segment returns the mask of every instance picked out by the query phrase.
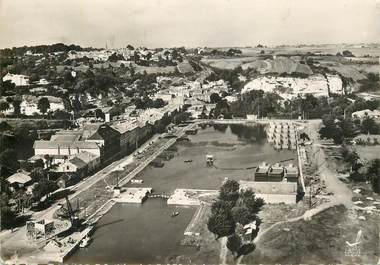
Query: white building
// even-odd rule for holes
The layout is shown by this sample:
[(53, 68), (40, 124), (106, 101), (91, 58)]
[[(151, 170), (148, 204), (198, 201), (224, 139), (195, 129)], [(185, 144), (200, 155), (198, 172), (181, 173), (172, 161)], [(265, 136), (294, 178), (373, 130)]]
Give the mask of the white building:
[(352, 113), (352, 118), (361, 119), (365, 118), (366, 117), (376, 119), (380, 119), (380, 110), (374, 110), (372, 111), (368, 109), (364, 110), (363, 110)]
[(7, 73), (3, 78), (3, 82), (6, 81), (10, 81), (16, 85), (17, 86), (28, 86), (29, 84), (29, 77), (24, 75), (20, 75)]

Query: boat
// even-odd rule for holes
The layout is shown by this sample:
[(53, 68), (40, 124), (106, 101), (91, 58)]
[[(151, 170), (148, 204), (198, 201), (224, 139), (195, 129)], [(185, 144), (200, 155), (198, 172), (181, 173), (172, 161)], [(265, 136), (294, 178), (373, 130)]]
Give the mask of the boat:
[(142, 184), (143, 182), (143, 180), (141, 179), (133, 179), (132, 178), (131, 183), (136, 184)]
[(189, 160), (184, 160), (185, 163), (190, 163), (194, 160), (191, 159), (187, 159)]
[(179, 212), (177, 211), (173, 211), (171, 217), (175, 217), (179, 215)]
[(79, 245), (80, 248), (84, 248), (88, 246), (90, 244), (91, 238), (89, 236), (85, 236), (87, 237), (84, 237), (81, 241)]

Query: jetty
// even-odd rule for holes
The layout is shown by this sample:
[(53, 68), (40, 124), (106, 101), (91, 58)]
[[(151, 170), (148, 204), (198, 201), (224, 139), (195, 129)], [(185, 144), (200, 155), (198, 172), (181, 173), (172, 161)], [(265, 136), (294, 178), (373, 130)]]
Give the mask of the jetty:
[(148, 196), (152, 191), (152, 188), (138, 188), (130, 187), (120, 191), (120, 193), (113, 198), (114, 201), (120, 203), (142, 203)]

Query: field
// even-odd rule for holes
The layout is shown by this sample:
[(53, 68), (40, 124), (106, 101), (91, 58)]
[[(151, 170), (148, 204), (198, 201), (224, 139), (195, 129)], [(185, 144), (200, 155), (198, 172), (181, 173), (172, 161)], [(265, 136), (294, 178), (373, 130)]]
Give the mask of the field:
[(230, 58), (208, 59), (202, 59), (202, 62), (207, 64), (213, 67), (223, 69), (234, 69), (240, 66), (244, 69), (253, 68), (262, 74), (269, 73), (287, 73), (289, 74), (295, 72), (309, 75), (313, 73), (309, 66), (304, 64), (300, 64), (297, 60), (290, 58), (284, 57), (280, 57), (273, 59), (265, 59), (258, 57), (243, 57), (241, 58)]
[(368, 55), (376, 57), (380, 57), (380, 48), (378, 44), (373, 45), (369, 45), (365, 47), (361, 47), (361, 45), (355, 45), (333, 44), (327, 44), (323, 45), (312, 45), (295, 47), (293, 46), (280, 46), (272, 48), (258, 48), (256, 47), (242, 48), (243, 55), (247, 56), (251, 56), (259, 54), (261, 50), (264, 50), (266, 54), (306, 54), (307, 52), (318, 53), (330, 54), (334, 55), (345, 50), (350, 50), (356, 57), (360, 57), (366, 55)]
[[(261, 237), (254, 252), (244, 257), (242, 261), (243, 264), (250, 264), (269, 263), (274, 264), (278, 263), (327, 264), (333, 263), (336, 264), (360, 263), (375, 264), (379, 258), (379, 226), (378, 228), (379, 217), (375, 215), (366, 215), (367, 221), (358, 220), (358, 213), (352, 211), (348, 211), (344, 206), (337, 206), (328, 209), (318, 214), (308, 221), (303, 219), (293, 222), (283, 223), (275, 227)], [(358, 230), (362, 230), (362, 238), (360, 246), (361, 251), (359, 257), (354, 257), (346, 256), (345, 252), (346, 248), (346, 241), (351, 242), (355, 242)]]
[(356, 145), (355, 147), (355, 151), (357, 152), (361, 159), (370, 160), (375, 159), (380, 157), (379, 155), (380, 153), (380, 145), (374, 146), (362, 146)]
[(173, 73), (175, 72), (176, 66), (171, 66), (161, 67), (151, 66), (147, 67), (147, 66), (134, 65), (135, 69), (137, 73), (144, 73), (145, 70), (147, 74), (151, 74), (162, 73), (164, 74)]
[(212, 67), (223, 69), (231, 69), (231, 70), (246, 63), (249, 63), (254, 62), (258, 59), (255, 57), (243, 57), (239, 58), (229, 58), (209, 59), (202, 59), (202, 62)]

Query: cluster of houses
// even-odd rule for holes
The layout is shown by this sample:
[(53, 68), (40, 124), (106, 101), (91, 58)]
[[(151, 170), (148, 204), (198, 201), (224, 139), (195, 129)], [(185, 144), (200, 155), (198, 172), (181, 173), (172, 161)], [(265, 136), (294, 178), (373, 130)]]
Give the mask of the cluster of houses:
[(278, 150), (281, 149), (285, 149), (296, 150), (296, 127), (294, 124), (290, 123), (277, 123), (271, 122), (267, 128), (266, 131), (268, 142), (273, 143), (274, 147)]
[[(49, 168), (49, 175), (53, 178), (57, 179), (58, 186), (63, 188), (85, 177), (89, 174), (97, 171), (101, 167), (119, 156), (133, 152), (139, 145), (151, 137), (154, 131), (154, 126), (161, 120), (165, 113), (170, 114), (182, 106), (169, 101), (170, 103), (159, 109), (151, 109), (141, 110), (127, 109), (123, 120), (106, 122), (85, 123), (77, 129), (71, 130), (59, 130), (47, 140), (36, 140), (33, 147), (35, 155), (27, 160), (32, 163), (42, 160), (45, 168)], [(22, 171), (11, 175), (7, 180), (11, 187), (15, 190), (22, 188), (30, 189), (33, 185), (32, 180), (29, 173)]]

